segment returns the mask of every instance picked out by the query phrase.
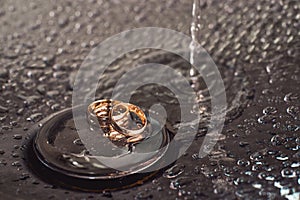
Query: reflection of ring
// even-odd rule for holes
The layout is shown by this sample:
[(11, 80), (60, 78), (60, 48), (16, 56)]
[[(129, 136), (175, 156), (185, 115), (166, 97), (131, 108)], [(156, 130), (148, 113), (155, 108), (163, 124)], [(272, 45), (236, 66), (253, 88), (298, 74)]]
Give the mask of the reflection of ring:
[(110, 113), (110, 117), (113, 127), (118, 130), (123, 134), (126, 136), (136, 136), (142, 133), (145, 129), (147, 125), (147, 120), (145, 115), (143, 111), (138, 107), (132, 104), (128, 103), (119, 103), (113, 107)]
[(88, 120), (90, 124), (94, 127), (96, 126), (101, 128), (104, 132), (104, 136), (105, 136), (112, 140), (118, 140), (122, 139), (126, 137), (128, 142), (136, 142), (145, 138), (142, 134), (147, 126), (147, 120), (146, 116), (142, 110), (138, 107), (132, 104), (114, 100), (107, 99), (103, 99), (91, 103), (88, 107)]

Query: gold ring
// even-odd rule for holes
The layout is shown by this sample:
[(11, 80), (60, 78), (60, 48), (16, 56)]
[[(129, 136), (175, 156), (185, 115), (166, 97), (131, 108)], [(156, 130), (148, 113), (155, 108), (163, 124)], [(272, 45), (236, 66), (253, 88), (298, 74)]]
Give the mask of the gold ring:
[(96, 129), (100, 127), (104, 132), (105, 134), (109, 134), (111, 128), (110, 127), (110, 121), (109, 114), (112, 107), (116, 104), (120, 103), (120, 101), (116, 101), (108, 99), (104, 99), (102, 100), (98, 100), (91, 103), (88, 107), (87, 111), (87, 115), (88, 121), (93, 129)]
[(98, 100), (93, 102), (88, 106), (87, 113), (88, 120), (93, 129), (100, 127), (103, 131), (105, 136), (114, 141), (125, 139), (128, 143), (140, 141), (146, 137), (143, 134), (147, 126), (147, 120), (146, 116), (142, 110), (138, 107), (132, 104), (128, 103), (124, 103), (120, 101), (108, 99), (104, 99), (102, 100)]
[(110, 114), (110, 118), (113, 126), (123, 134), (126, 136), (136, 136), (142, 133), (145, 129), (147, 125), (147, 121), (145, 113), (138, 107), (132, 104), (128, 103), (120, 103), (112, 107)]

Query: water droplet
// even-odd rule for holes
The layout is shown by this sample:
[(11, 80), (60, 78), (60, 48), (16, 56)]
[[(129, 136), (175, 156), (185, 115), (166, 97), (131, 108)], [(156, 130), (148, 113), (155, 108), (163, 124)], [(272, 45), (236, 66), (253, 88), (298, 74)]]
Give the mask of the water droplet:
[(285, 168), (286, 169), (282, 169), (281, 172), (282, 177), (289, 178), (295, 178), (296, 177), (296, 173), (293, 169)]
[(28, 173), (22, 173), (20, 177), (18, 178), (21, 180), (25, 180), (31, 177), (29, 175)]
[(276, 116), (272, 115), (264, 115), (258, 118), (258, 122), (261, 124), (265, 124), (274, 123), (276, 122)]
[(8, 163), (4, 160), (0, 160), (0, 166), (6, 166), (7, 164)]
[(258, 182), (254, 182), (253, 184), (252, 182), (252, 186), (257, 189), (261, 189), (262, 188), (262, 184)]
[(3, 68), (1, 68), (0, 71), (0, 77), (1, 79), (5, 79), (9, 77), (9, 71), (7, 69)]
[(53, 98), (54, 98), (60, 94), (61, 93), (57, 90), (51, 90), (53, 91), (49, 91), (46, 93), (48, 97)]
[(252, 154), (251, 153), (250, 158), (251, 160), (258, 161), (262, 160), (264, 157), (262, 153), (260, 152), (256, 152)]
[(8, 112), (8, 108), (1, 105), (0, 106), (0, 113), (4, 113)]
[(241, 147), (245, 147), (249, 145), (249, 143), (245, 141), (241, 141), (240, 143), (239, 141), (239, 146)]
[(269, 107), (271, 106), (264, 108), (263, 110), (263, 114), (268, 115), (272, 114), (276, 114), (277, 113), (277, 109), (274, 107)]
[(14, 136), (13, 134), (13, 139), (20, 140), (22, 139), (22, 135), (20, 134), (15, 134)]
[(244, 167), (246, 167), (250, 165), (250, 161), (242, 159), (241, 159), (237, 161), (237, 165)]
[(80, 138), (77, 138), (77, 139), (73, 141), (73, 143), (79, 146), (83, 146), (83, 144)]
[(19, 154), (17, 153), (12, 153), (12, 157), (17, 158), (19, 157)]
[(288, 155), (281, 153), (280, 155), (276, 156), (276, 159), (282, 161), (288, 160), (289, 159)]
[(236, 192), (235, 193), (236, 196), (243, 199), (248, 199), (253, 198), (253, 194), (255, 194), (255, 189), (253, 188), (250, 187), (246, 188), (238, 188)]
[(12, 166), (18, 167), (22, 166), (20, 162), (18, 161), (16, 161), (12, 163)]
[(0, 149), (0, 155), (2, 155), (6, 152), (4, 150)]
[(135, 197), (136, 200), (143, 199), (152, 199), (153, 197), (153, 195), (152, 195), (150, 190), (144, 190), (146, 191), (142, 191), (138, 193)]
[(163, 187), (159, 186), (157, 187), (157, 191), (163, 191)]
[(250, 180), (245, 177), (239, 177), (235, 179), (234, 179), (233, 183), (236, 185), (245, 184), (243, 183), (248, 183), (249, 181)]
[(17, 126), (18, 122), (17, 124), (17, 121), (11, 121), (10, 124), (12, 126)]
[(41, 120), (43, 115), (41, 114), (43, 113), (35, 113), (31, 115), (29, 115), (31, 116), (26, 119), (28, 121), (37, 122)]
[(192, 183), (193, 179), (192, 178), (184, 177), (179, 177), (181, 178), (176, 178), (176, 179), (171, 181), (170, 184), (170, 189), (177, 190), (177, 189), (181, 189), (185, 187), (189, 184)]
[(175, 165), (168, 169), (163, 173), (163, 176), (167, 178), (173, 178), (177, 177), (184, 172), (184, 170), (185, 166), (181, 164), (175, 164)]
[(104, 197), (111, 198), (113, 197), (110, 191), (104, 190), (102, 193), (103, 198)]
[(300, 117), (300, 111), (299, 107), (293, 106), (291, 106), (287, 108), (287, 113), (291, 116), (296, 119), (299, 119)]
[(40, 184), (39, 181), (35, 180), (34, 181), (33, 179), (32, 184), (36, 185)]
[(300, 162), (293, 162), (291, 165), (292, 168), (296, 168), (300, 167)]
[(37, 90), (41, 95), (42, 93), (42, 95), (46, 93), (46, 88), (47, 86), (45, 84), (41, 84), (37, 86)]
[(272, 137), (271, 140), (271, 144), (275, 146), (281, 145), (285, 143), (286, 142), (285, 138), (282, 137), (278, 135), (276, 135)]
[(288, 103), (294, 102), (298, 100), (299, 98), (300, 97), (296, 94), (292, 93), (289, 93), (284, 96), (284, 101)]

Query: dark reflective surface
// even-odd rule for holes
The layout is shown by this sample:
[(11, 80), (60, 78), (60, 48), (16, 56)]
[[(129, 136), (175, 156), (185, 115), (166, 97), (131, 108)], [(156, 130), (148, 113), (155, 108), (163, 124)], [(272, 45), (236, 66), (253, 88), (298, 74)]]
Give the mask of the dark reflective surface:
[[(0, 112), (1, 129), (0, 134), (0, 194), (7, 199), (34, 199), (90, 198), (139, 199), (155, 198), (204, 199), (210, 198), (227, 199), (239, 198), (244, 199), (297, 199), (299, 195), (299, 77), (299, 2), (294, 0), (280, 1), (271, 0), (263, 1), (207, 1), (202, 6), (203, 21), (201, 42), (211, 55), (223, 74), (227, 88), (229, 103), (241, 92), (243, 99), (239, 106), (232, 109), (233, 114), (228, 114), (222, 137), (211, 154), (203, 159), (198, 159), (197, 154), (205, 133), (205, 128), (200, 129), (194, 142), (187, 153), (177, 161), (176, 165), (138, 187), (100, 194), (79, 192), (63, 188), (48, 179), (57, 175), (47, 175), (45, 171), (34, 173), (27, 167), (28, 161), (24, 160), (23, 143), (28, 144), (31, 134), (28, 129), (50, 114), (71, 106), (72, 85), (76, 71), (85, 57), (93, 47), (107, 37), (126, 29), (147, 26), (160, 26), (182, 31), (188, 34), (191, 20), (191, 1), (164, 1), (150, 0), (146, 2), (132, 0), (124, 2), (92, 1), (84, 2), (67, 1), (63, 2), (42, 1), (26, 2), (18, 1), (14, 2), (4, 1), (0, 9), (1, 38), (0, 55), (0, 79), (1, 83)], [(113, 83), (105, 81), (103, 97), (111, 92), (107, 89), (112, 87)], [(120, 66), (109, 70), (120, 72), (126, 64), (122, 62)], [(241, 77), (241, 83), (230, 80)], [(129, 53), (126, 60), (133, 60)], [(107, 80), (114, 80), (114, 76), (110, 76)], [(155, 100), (154, 96), (148, 103)]]

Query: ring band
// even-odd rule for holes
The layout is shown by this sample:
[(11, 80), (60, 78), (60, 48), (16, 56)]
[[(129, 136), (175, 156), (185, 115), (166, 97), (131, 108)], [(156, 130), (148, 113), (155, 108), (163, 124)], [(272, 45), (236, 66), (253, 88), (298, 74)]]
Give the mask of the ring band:
[(147, 121), (145, 113), (138, 107), (132, 104), (128, 103), (120, 103), (113, 107), (110, 113), (111, 122), (114, 127), (114, 128), (119, 130), (126, 136), (135, 136), (141, 134), (145, 129), (147, 125)]
[(100, 128), (104, 131), (105, 134), (109, 134), (110, 130), (110, 123), (109, 114), (112, 107), (116, 104), (120, 103), (120, 101), (116, 101), (108, 99), (104, 99), (102, 100), (98, 100), (93, 102), (88, 106), (87, 113), (88, 122), (90, 123), (91, 127), (95, 129)]

